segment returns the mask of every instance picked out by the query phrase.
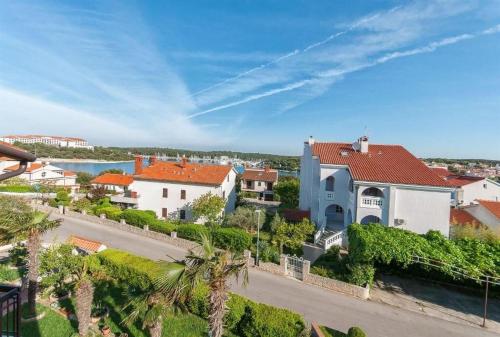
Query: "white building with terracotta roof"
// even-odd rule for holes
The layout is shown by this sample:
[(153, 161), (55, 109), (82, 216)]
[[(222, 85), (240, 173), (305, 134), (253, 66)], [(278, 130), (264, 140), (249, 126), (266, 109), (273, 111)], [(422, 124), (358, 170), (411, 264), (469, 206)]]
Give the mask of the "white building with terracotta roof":
[(53, 146), (73, 148), (81, 148), (93, 150), (94, 147), (88, 144), (88, 142), (84, 139), (72, 137), (51, 136), (41, 135), (8, 135), (0, 137), (0, 141), (8, 143), (13, 144), (17, 142), (28, 144), (33, 144), (40, 143)]
[[(304, 152), (301, 160), (300, 185), (300, 209), (310, 211), (310, 216), (320, 230), (319, 234), (326, 230), (335, 233), (342, 232), (350, 223), (379, 223), (425, 234), (428, 230), (438, 230), (446, 236), (449, 236), (450, 202), (450, 195), (453, 190), (446, 182), (423, 163), (400, 145), (383, 145), (369, 144), (368, 137), (361, 137), (354, 143), (330, 143), (316, 142), (312, 137), (304, 145)], [(320, 239), (318, 234), (315, 239)]]
[(241, 180), (241, 190), (244, 191), (257, 193), (260, 199), (269, 200), (273, 200), (273, 188), (278, 181), (278, 171), (267, 167), (263, 169), (254, 169), (246, 168), (242, 175)]
[[(24, 173), (23, 173), (17, 177), (25, 180), (31, 185), (44, 183), (47, 184), (52, 184), (56, 186), (64, 186), (73, 187), (77, 185), (76, 182), (77, 175), (73, 172), (52, 165), (46, 162), (34, 162), (28, 164), (28, 166)], [(3, 172), (11, 172), (17, 170), (19, 167), (19, 163), (3, 168)]]
[(500, 183), (494, 181), (483, 177), (463, 175), (456, 175), (442, 168), (431, 167), (431, 169), (445, 180), (450, 185), (455, 189), (452, 194), (452, 204), (455, 206), (464, 206), (469, 205), (477, 199), (495, 201), (500, 201)]
[(128, 191), (129, 187), (134, 181), (133, 176), (128, 174), (122, 174), (106, 173), (101, 175), (94, 178), (91, 182), (92, 186), (97, 187), (103, 187), (108, 190), (113, 191), (117, 193), (125, 193)]
[(489, 228), (497, 231), (500, 230), (500, 201), (483, 200), (479, 199), (469, 205), (462, 208), (472, 216), (483, 224), (488, 226)]
[(168, 219), (193, 220), (191, 205), (194, 200), (209, 192), (226, 200), (224, 212), (229, 213), (235, 209), (236, 195), (235, 182), (237, 173), (232, 166), (222, 165), (211, 165), (191, 163), (184, 158), (179, 162), (167, 162), (157, 161), (155, 157), (151, 157), (149, 167), (143, 167), (142, 157), (138, 156), (135, 163), (135, 172), (133, 176), (134, 181), (129, 187), (130, 193), (137, 198), (137, 208), (143, 210), (154, 210), (159, 217)]

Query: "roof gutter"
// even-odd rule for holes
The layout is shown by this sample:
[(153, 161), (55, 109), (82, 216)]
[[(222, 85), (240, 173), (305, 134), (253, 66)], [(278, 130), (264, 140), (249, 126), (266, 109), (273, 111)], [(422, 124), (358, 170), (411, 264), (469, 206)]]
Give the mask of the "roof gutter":
[(6, 156), (15, 160), (19, 160), (20, 161), (18, 169), (14, 171), (6, 173), (0, 175), (0, 181), (17, 176), (25, 172), (27, 168), (29, 162), (33, 162), (36, 160), (36, 156), (28, 152), (23, 151), (10, 146), (6, 146), (0, 143), (0, 153)]

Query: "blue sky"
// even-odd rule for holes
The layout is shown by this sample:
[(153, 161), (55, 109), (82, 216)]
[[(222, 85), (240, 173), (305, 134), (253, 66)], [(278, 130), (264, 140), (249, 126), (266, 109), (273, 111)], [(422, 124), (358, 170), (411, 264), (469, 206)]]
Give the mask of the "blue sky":
[(351, 141), (366, 133), (374, 143), (394, 143), (404, 145), (418, 156), (435, 156), (500, 159), (500, 1), (297, 1), (189, 1), (108, 1), (98, 2), (18, 1), (4, 2), (0, 14), (0, 134), (33, 133), (81, 136), (98, 145), (164, 146), (201, 149), (224, 149), (299, 155), (304, 140), (310, 135), (325, 141)]

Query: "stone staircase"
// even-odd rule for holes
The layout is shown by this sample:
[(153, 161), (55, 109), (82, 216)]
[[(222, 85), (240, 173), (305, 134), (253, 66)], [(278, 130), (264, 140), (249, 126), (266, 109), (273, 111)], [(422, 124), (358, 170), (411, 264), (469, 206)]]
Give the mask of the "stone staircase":
[(316, 247), (317, 246), (323, 249), (324, 249), (326, 240), (330, 237), (336, 234), (336, 232), (334, 231), (329, 230), (325, 230), (322, 234), (320, 238), (316, 243)]

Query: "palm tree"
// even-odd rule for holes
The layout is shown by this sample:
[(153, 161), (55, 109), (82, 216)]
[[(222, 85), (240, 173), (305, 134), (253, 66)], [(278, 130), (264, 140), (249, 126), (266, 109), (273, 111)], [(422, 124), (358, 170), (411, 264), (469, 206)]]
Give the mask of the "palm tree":
[(192, 279), (202, 279), (207, 282), (210, 290), (209, 303), (209, 323), (210, 335), (213, 337), (222, 337), (223, 331), (223, 321), (226, 309), (227, 294), (229, 289), (228, 282), (231, 277), (235, 277), (237, 281), (241, 275), (245, 286), (248, 282), (248, 268), (246, 263), (241, 254), (234, 254), (227, 251), (216, 249), (209, 237), (201, 235), (202, 242), (200, 252), (190, 251), (186, 258), (186, 264), (188, 277)]
[(27, 239), (28, 265), (28, 299), (29, 313), (34, 316), (36, 313), (36, 296), (38, 287), (39, 269), (39, 252), (41, 245), (41, 238), (43, 234), (59, 226), (62, 220), (49, 220), (49, 214), (34, 210), (23, 200), (19, 198), (5, 197), (0, 197), (0, 241), (5, 243), (20, 240)]
[(163, 323), (168, 313), (177, 309), (184, 309), (184, 302), (188, 294), (189, 285), (187, 281), (185, 271), (185, 266), (181, 264), (171, 263), (164, 274), (156, 280), (150, 290), (142, 294), (138, 295), (128, 293), (132, 299), (127, 306), (133, 308), (132, 313), (125, 318), (124, 322), (129, 324), (137, 320), (142, 321), (142, 328), (148, 330), (151, 337), (161, 337), (163, 330)]

